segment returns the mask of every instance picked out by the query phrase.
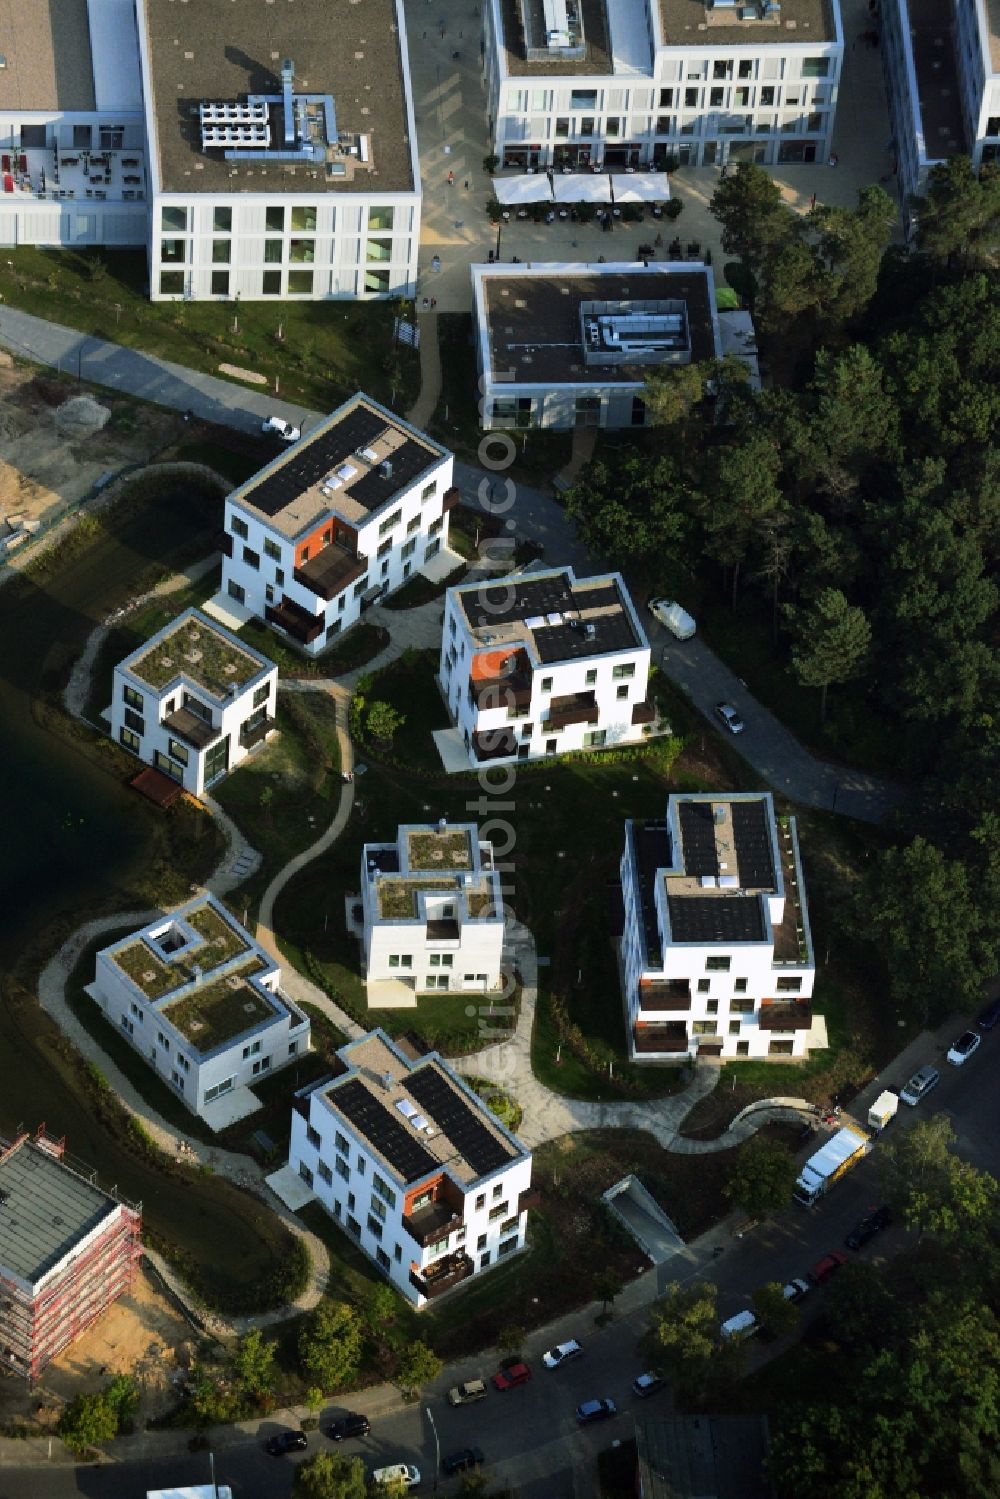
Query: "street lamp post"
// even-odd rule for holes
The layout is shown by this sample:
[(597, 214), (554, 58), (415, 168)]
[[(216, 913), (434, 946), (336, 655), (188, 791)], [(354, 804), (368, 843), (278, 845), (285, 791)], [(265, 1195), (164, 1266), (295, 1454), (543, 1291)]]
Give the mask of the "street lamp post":
[(502, 216), (498, 218), (497, 227), (496, 261), (500, 263), (501, 253), (501, 236), (503, 223)]
[(436, 1426), (431, 1409), (425, 1406), (425, 1412), (431, 1428), (434, 1439), (435, 1449), (435, 1468), (433, 1486), (433, 1492), (436, 1493), (438, 1488), (438, 1477), (440, 1470), (441, 1461), (440, 1456), (440, 1445)]

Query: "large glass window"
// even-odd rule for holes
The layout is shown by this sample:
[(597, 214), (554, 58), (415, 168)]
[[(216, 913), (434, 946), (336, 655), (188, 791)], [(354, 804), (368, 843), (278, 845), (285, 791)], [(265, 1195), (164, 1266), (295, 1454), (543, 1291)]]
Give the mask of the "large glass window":
[(184, 291), (184, 281), (185, 273), (181, 271), (160, 271), (160, 295), (182, 295)]
[(805, 78), (824, 78), (828, 76), (830, 58), (824, 57), (802, 59), (801, 76)]
[(264, 271), (262, 281), (262, 294), (266, 296), (280, 296), (281, 290), (281, 271)]
[(288, 295), (311, 295), (313, 291), (313, 283), (314, 279), (312, 271), (293, 270), (288, 272)]
[(230, 277), (230, 273), (224, 270), (220, 271), (216, 270), (211, 273), (211, 291), (213, 295), (228, 297), (229, 293)]
[(296, 205), (291, 208), (291, 227), (293, 231), (315, 231), (316, 227), (317, 213), (316, 205)]
[(392, 257), (392, 239), (368, 239), (366, 246), (366, 258), (369, 262), (376, 261), (389, 261)]
[(175, 738), (168, 738), (168, 752), (171, 758), (178, 761), (185, 766), (189, 763), (189, 750), (185, 745)]
[(370, 207), (368, 213), (368, 231), (392, 231), (394, 224), (394, 208), (390, 206)]
[(290, 242), (290, 260), (295, 263), (312, 263), (315, 258), (315, 243), (314, 239), (292, 238)]
[(212, 244), (212, 263), (217, 264), (229, 265), (231, 258), (231, 241), (228, 239), (215, 239)]
[(597, 109), (597, 91), (586, 89), (571, 90), (571, 109)]
[[(161, 230), (165, 233), (173, 231), (186, 232), (188, 225), (188, 212), (186, 208), (181, 206), (163, 206), (161, 210)], [(80, 127), (74, 127), (74, 136), (76, 131)]]
[(388, 291), (390, 287), (390, 271), (368, 267), (365, 272), (364, 283), (365, 291), (378, 293)]
[(265, 239), (264, 244), (264, 262), (270, 264), (280, 264), (283, 259), (283, 241), (279, 239)]
[(186, 259), (186, 251), (187, 241), (179, 238), (162, 238), (160, 257), (162, 263), (184, 263)]
[(285, 210), (283, 206), (266, 207), (265, 214), (265, 226), (268, 231), (284, 232), (285, 223)]
[(226, 773), (228, 766), (228, 760), (229, 740), (227, 735), (210, 748), (205, 759), (205, 773), (204, 778), (206, 786)]
[(213, 230), (217, 232), (230, 233), (232, 228), (232, 209), (228, 207), (216, 207), (213, 211)]

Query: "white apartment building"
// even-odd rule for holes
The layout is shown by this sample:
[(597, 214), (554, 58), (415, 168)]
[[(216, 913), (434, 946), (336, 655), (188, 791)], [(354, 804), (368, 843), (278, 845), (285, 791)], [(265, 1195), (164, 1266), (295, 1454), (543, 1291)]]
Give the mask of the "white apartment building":
[(530, 1192), (532, 1156), (437, 1053), (418, 1057), (378, 1029), (338, 1051), (339, 1074), (296, 1097), (288, 1161), (327, 1211), (410, 1302), (420, 1307), (524, 1247)]
[(190, 5), (166, 0), (136, 0), (149, 139), (150, 285), (152, 299), (349, 299), (413, 295), (420, 228), (420, 184), (402, 0), (366, 0), (361, 4), (306, 0), (272, 5), (269, 0), (198, 0)]
[(679, 366), (723, 357), (721, 324), (728, 315), (716, 313), (713, 271), (696, 263), (614, 263), (473, 265), (474, 316), (484, 429), (587, 426), (617, 428), (645, 425), (644, 381), (661, 365)]
[(578, 580), (570, 567), (512, 576), (495, 584), (473, 583), (447, 590), (438, 681), (473, 767), (485, 761), (509, 762), (640, 742), (658, 716), (647, 694), (650, 647), (620, 573)]
[(309, 1051), (310, 1021), (279, 989), (280, 969), (273, 959), (211, 894), (204, 894), (97, 953), (95, 980), (85, 991), (189, 1109), (217, 1130), (259, 1107), (250, 1086)]
[(830, 155), (844, 45), (839, 0), (675, 0), (483, 0), (483, 61), (490, 134), (502, 167), (526, 170), (661, 167), (669, 156), (691, 167), (750, 161), (766, 165), (824, 162)]
[(367, 396), (358, 393), (226, 498), (222, 586), (228, 596), (314, 654), (358, 620), (365, 607), (397, 588), (433, 558), (447, 541), (448, 514), (460, 497), (452, 483), (453, 455)]
[(418, 994), (432, 991), (488, 992), (500, 989), (504, 931), (504, 912), (500, 874), (495, 869), (492, 843), (481, 841), (476, 824), (448, 824), (443, 818), (438, 824), (401, 825), (395, 843), (364, 844), (361, 863), (361, 900), (363, 915), (363, 957), (369, 1005), (374, 1008), (415, 1005)]
[(135, 20), (131, 0), (0, 0), (0, 248), (27, 245), (81, 247), (97, 245), (140, 246), (147, 242), (148, 194), (145, 128)]
[(896, 161), (896, 178), (905, 222), (911, 223), (908, 196), (925, 192), (928, 170), (938, 163), (958, 154), (969, 154), (976, 167), (1000, 158), (1000, 12), (994, 0), (882, 0), (880, 11), (881, 47)]
[(132, 753), (198, 797), (240, 763), (275, 725), (278, 667), (195, 608), (189, 608), (115, 667), (112, 704), (108, 712), (111, 736)]
[(621, 961), (630, 1056), (639, 1061), (697, 1058), (800, 1058), (826, 1043), (825, 1022), (811, 1012), (815, 965), (795, 822), (792, 818), (776, 820), (771, 793), (711, 794), (671, 794), (664, 821), (627, 821), (621, 876), (624, 910)]

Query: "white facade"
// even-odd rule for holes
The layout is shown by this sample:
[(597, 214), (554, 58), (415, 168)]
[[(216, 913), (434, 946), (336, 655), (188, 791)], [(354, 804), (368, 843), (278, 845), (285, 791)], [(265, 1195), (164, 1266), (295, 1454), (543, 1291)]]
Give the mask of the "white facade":
[(634, 1060), (676, 1060), (689, 1056), (775, 1058), (805, 1057), (812, 1047), (826, 1045), (824, 1028), (813, 1020), (811, 1005), (815, 966), (794, 818), (776, 822), (771, 794), (747, 793), (722, 797), (709, 794), (670, 795), (664, 823), (627, 822), (621, 873), (624, 914), (621, 957), (630, 1053)]
[(401, 825), (395, 844), (365, 844), (361, 862), (361, 895), (364, 918), (364, 962), (369, 1004), (375, 1007), (411, 1002), (417, 993), (434, 991), (487, 992), (500, 989), (504, 931), (504, 913), (500, 874), (495, 870), (492, 844), (480, 841), (476, 824)]
[(329, 1214), (377, 1265), (396, 1288), (418, 1308), (524, 1247), (532, 1156), (436, 1053), (414, 1062), (379, 1029), (338, 1051), (346, 1070), (332, 1082), (318, 1084), (293, 1112), (289, 1162)]
[(896, 159), (896, 178), (905, 220), (910, 223), (909, 196), (925, 192), (928, 172), (936, 164), (962, 152), (970, 154), (974, 168), (1000, 158), (1000, 46), (996, 7), (984, 0), (885, 0), (881, 7), (881, 49)]
[(486, 0), (483, 9), (484, 72), (491, 132), (502, 167), (526, 169), (660, 166), (671, 155), (683, 165), (701, 166), (746, 160), (768, 165), (826, 161), (830, 154), (843, 53), (843, 37), (838, 0), (783, 0), (760, 19), (756, 6), (717, 1), (710, 7), (697, 0), (602, 0), (591, 6), (570, 7), (574, 31), (580, 10), (591, 34), (564, 38), (579, 45), (550, 45), (541, 27), (531, 47), (504, 33), (503, 14), (507, 8), (528, 12), (521, 0)]
[[(269, 622), (313, 655), (359, 619), (364, 607), (406, 583), (447, 544), (448, 512), (459, 498), (452, 484), (453, 455), (365, 395), (352, 398), (226, 499), (225, 520), (228, 553), (223, 560), (222, 589), (251, 613)], [(282, 487), (289, 464), (293, 473), (315, 470), (316, 478), (305, 490), (288, 495)]]
[(438, 680), (474, 767), (483, 761), (509, 762), (641, 742), (657, 716), (647, 696), (650, 653), (648, 642), (620, 574), (577, 580), (571, 568), (558, 568), (492, 584), (469, 584), (447, 590)]
[(277, 692), (278, 667), (193, 607), (168, 624), (115, 668), (109, 732), (118, 743), (198, 797), (241, 762), (274, 726)]
[(87, 991), (105, 1015), (192, 1111), (219, 1128), (211, 1106), (217, 1101), (224, 1112), (230, 1095), (294, 1061), (309, 1050), (310, 1020), (279, 990), (280, 968), (212, 895), (197, 898), (97, 953), (95, 980)]
[(0, 246), (144, 246), (148, 223), (145, 125), (139, 81), (135, 20), (130, 0), (63, 0), (57, 8), (43, 0), (0, 0), (0, 50), (4, 58), (0, 83)]

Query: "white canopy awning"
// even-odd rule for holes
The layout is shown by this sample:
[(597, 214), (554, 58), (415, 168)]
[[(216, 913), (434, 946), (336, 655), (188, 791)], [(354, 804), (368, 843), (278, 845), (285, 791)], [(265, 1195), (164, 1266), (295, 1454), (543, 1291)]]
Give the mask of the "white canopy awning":
[(548, 176), (544, 173), (528, 174), (507, 178), (494, 178), (494, 191), (497, 201), (504, 205), (517, 205), (552, 201), (552, 194)]
[(611, 201), (611, 179), (605, 174), (578, 173), (556, 175), (554, 182), (554, 192), (555, 200), (560, 203), (607, 203)]
[(611, 183), (616, 204), (648, 202), (666, 202), (670, 197), (669, 177), (667, 173), (635, 173), (611, 175)]

